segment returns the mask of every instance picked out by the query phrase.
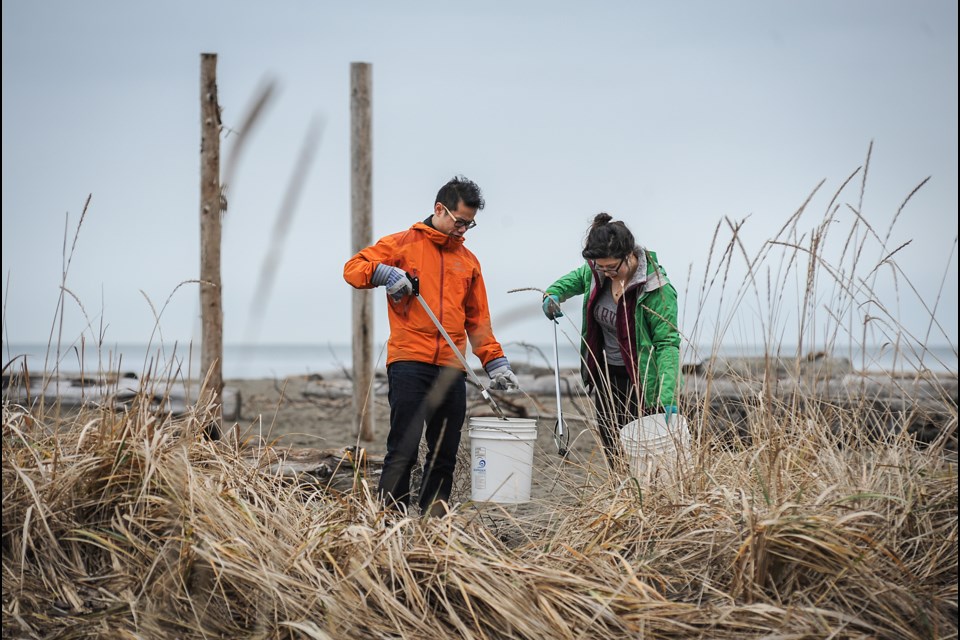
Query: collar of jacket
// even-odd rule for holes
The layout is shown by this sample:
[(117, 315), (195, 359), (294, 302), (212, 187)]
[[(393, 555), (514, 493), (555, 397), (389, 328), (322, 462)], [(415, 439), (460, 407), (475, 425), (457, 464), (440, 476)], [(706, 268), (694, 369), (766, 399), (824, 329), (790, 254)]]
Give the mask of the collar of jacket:
[[(634, 253), (638, 261), (638, 265), (631, 279), (626, 286), (626, 291), (638, 287), (642, 287), (641, 293), (645, 293), (661, 288), (664, 283), (660, 276), (658, 269), (649, 269), (653, 261), (648, 261), (646, 250), (640, 246), (636, 246)], [(598, 271), (594, 271), (598, 278), (599, 284), (601, 287), (609, 277)]]
[(463, 245), (465, 238), (445, 234), (432, 226), (422, 222), (417, 222), (410, 229), (416, 231), (423, 233), (435, 244), (442, 248), (451, 249), (451, 250)]

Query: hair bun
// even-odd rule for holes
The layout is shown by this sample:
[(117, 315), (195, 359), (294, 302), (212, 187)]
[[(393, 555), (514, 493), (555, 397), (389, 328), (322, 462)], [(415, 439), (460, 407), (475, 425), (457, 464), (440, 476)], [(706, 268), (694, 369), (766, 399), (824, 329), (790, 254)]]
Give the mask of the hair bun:
[(583, 258), (590, 260), (602, 258), (623, 258), (633, 252), (636, 246), (634, 237), (623, 221), (614, 221), (612, 216), (606, 212), (600, 212), (595, 217), (585, 237), (584, 248), (581, 254)]
[(604, 225), (608, 223), (613, 219), (611, 215), (605, 212), (601, 212), (596, 215), (593, 222), (593, 227), (596, 227)]

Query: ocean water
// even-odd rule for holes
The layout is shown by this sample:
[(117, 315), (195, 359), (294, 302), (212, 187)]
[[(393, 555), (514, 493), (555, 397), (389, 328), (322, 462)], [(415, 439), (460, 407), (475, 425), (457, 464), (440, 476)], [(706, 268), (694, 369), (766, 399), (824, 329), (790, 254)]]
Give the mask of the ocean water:
[[(19, 371), (26, 365), (31, 372), (59, 370), (62, 374), (109, 372), (132, 372), (140, 376), (150, 373), (154, 377), (174, 374), (192, 378), (199, 378), (199, 348), (180, 345), (114, 344), (96, 348), (74, 346), (48, 349), (45, 343), (2, 343), (4, 374)], [(335, 375), (351, 368), (351, 345), (338, 343), (332, 344), (244, 345), (230, 344), (224, 346), (224, 379), (282, 378), (310, 374)], [(887, 345), (863, 348), (835, 347), (832, 356), (850, 358), (855, 369), (916, 371), (922, 368), (937, 372), (958, 371), (958, 357), (953, 347), (944, 345), (911, 351), (902, 349), (899, 353)], [(511, 362), (553, 369), (555, 345), (550, 344), (504, 343), (504, 349)], [(684, 348), (683, 363), (695, 363), (707, 358), (713, 352), (724, 357), (747, 357), (762, 356), (765, 350), (760, 346), (725, 345), (714, 349), (708, 347)], [(558, 346), (558, 360), (561, 368), (579, 367), (579, 353), (574, 345), (562, 342)], [(383, 345), (376, 345), (377, 369), (385, 368), (386, 351)], [(780, 346), (779, 351), (784, 357), (792, 357), (797, 349)], [(470, 354), (467, 361), (479, 370), (481, 362)]]

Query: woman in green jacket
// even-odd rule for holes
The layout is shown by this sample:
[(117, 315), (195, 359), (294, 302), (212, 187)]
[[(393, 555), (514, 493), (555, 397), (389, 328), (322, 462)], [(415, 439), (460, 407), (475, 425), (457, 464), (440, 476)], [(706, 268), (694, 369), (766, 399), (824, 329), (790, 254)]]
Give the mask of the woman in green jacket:
[(618, 429), (642, 415), (665, 413), (668, 421), (677, 413), (676, 394), (680, 374), (679, 357), (680, 337), (677, 322), (677, 294), (653, 252), (636, 244), (633, 234), (622, 221), (614, 221), (608, 213), (599, 213), (587, 233), (582, 256), (587, 261), (549, 286), (544, 294), (543, 310), (548, 319), (554, 320), (563, 315), (559, 303), (577, 295), (583, 295), (581, 374), (594, 402), (598, 417), (599, 434), (607, 461), (612, 470), (621, 472), (625, 470)]

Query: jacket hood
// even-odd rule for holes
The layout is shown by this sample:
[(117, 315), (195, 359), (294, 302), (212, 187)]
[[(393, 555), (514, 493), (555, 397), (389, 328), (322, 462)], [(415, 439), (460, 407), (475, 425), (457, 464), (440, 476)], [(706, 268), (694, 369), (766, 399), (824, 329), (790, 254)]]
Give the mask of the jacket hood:
[(444, 249), (454, 249), (464, 244), (464, 238), (446, 234), (439, 230), (422, 222), (418, 222), (411, 226), (411, 230), (415, 230), (426, 234), (430, 241)]
[[(656, 262), (655, 254), (652, 254), (652, 260), (647, 260), (648, 252), (644, 248), (638, 245), (634, 250), (634, 254), (638, 260), (638, 265), (633, 276), (627, 286), (628, 289), (635, 287), (641, 287), (641, 293), (647, 293), (658, 289), (669, 283), (661, 272)], [(593, 271), (598, 276), (601, 286), (605, 281), (609, 277), (600, 272)]]

